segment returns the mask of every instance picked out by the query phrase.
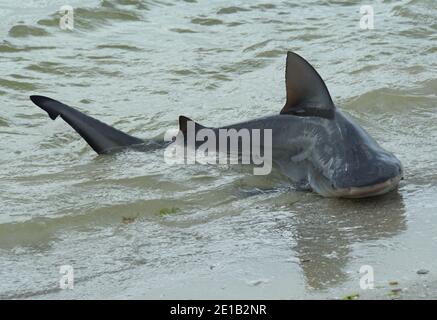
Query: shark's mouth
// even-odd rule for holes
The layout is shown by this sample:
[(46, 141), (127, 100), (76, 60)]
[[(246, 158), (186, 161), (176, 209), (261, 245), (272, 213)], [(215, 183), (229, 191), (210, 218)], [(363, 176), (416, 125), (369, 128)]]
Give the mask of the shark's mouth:
[(353, 198), (363, 198), (381, 195), (389, 192), (397, 188), (399, 183), (402, 178), (402, 173), (394, 177), (380, 183), (375, 184), (367, 186), (357, 187), (352, 187), (336, 188), (323, 174), (312, 168), (309, 175), (309, 180), (312, 190), (326, 197)]
[(333, 196), (347, 198), (362, 198), (375, 196), (384, 194), (393, 190), (397, 187), (402, 177), (401, 175), (395, 177), (374, 185), (362, 187), (354, 187), (337, 189), (333, 189), (332, 192)]

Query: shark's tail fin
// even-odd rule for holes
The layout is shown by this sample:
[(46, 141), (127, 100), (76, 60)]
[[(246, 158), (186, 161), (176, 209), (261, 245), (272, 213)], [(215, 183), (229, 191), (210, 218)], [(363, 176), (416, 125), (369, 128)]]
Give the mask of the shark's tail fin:
[(131, 136), (93, 118), (82, 113), (77, 110), (51, 98), (35, 95), (29, 96), (33, 103), (34, 103), (48, 113), (49, 117), (54, 120), (59, 116), (69, 124), (75, 131), (79, 133), (98, 154), (107, 153), (121, 148), (144, 143), (144, 141), (138, 138)]

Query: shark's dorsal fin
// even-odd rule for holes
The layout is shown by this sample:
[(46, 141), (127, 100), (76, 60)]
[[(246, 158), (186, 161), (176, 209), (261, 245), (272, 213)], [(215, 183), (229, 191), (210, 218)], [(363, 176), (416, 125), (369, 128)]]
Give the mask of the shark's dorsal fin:
[(189, 118), (184, 116), (179, 116), (179, 129), (185, 136), (186, 132), (187, 134), (188, 122), (193, 122), (194, 124), (195, 133), (196, 132), (202, 128), (206, 128), (202, 125), (201, 125)]
[(297, 54), (289, 51), (287, 52), (286, 69), (285, 75), (287, 99), (285, 106), (281, 110), (280, 114), (291, 114), (299, 116), (317, 116), (327, 118), (333, 118), (335, 108), (328, 90), (323, 80), (317, 72), (307, 61)]
[(189, 118), (184, 116), (179, 116), (179, 130), (185, 135), (187, 131), (187, 125), (188, 121), (193, 121)]

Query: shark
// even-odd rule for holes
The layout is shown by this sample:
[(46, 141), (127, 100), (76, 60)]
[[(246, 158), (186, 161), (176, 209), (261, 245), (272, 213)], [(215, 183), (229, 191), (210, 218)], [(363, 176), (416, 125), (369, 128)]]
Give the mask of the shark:
[[(286, 103), (278, 113), (219, 127), (210, 127), (202, 125), (185, 116), (179, 116), (179, 134), (186, 135), (191, 123), (196, 132), (208, 128), (216, 132), (222, 129), (249, 130), (271, 130), (272, 161), (293, 183), (303, 189), (313, 191), (324, 197), (353, 198), (363, 198), (381, 195), (396, 189), (403, 178), (403, 167), (399, 159), (391, 152), (380, 146), (357, 122), (335, 105), (324, 81), (312, 65), (297, 53), (287, 51), (285, 74), (286, 96)], [(59, 116), (70, 125), (90, 146), (97, 154), (109, 154), (128, 149), (148, 151), (167, 146), (170, 142), (152, 140), (146, 141), (123, 132), (81, 112), (74, 108), (51, 98), (39, 95), (31, 95), (31, 101), (46, 112), (53, 121)]]

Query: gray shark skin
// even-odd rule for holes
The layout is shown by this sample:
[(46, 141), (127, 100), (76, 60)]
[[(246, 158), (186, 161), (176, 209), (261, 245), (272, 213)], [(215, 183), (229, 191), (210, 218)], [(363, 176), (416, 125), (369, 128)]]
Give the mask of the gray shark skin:
[[(362, 198), (384, 194), (397, 188), (403, 174), (402, 164), (392, 153), (384, 149), (362, 128), (334, 105), (325, 83), (313, 67), (300, 56), (288, 51), (286, 65), (286, 83), (287, 101), (279, 114), (264, 117), (218, 128), (210, 128), (216, 131), (223, 129), (272, 130), (272, 150), (273, 162), (295, 183), (326, 197)], [(132, 148), (145, 151), (166, 146), (168, 143), (153, 141), (144, 141), (126, 134), (53, 99), (41, 96), (30, 96), (33, 102), (47, 112), (53, 120), (59, 115), (76, 130), (98, 154), (102, 154)], [(185, 135), (189, 118), (180, 115), (179, 120), (180, 132)], [(207, 128), (195, 122), (195, 130)]]
[(304, 117), (283, 114), (269, 116), (220, 128), (227, 129), (272, 129), (272, 154), (274, 163), (294, 182), (327, 197), (338, 197), (357, 198), (373, 196), (383, 194), (396, 188), (402, 177), (402, 166), (399, 160), (391, 153), (385, 150), (363, 129), (352, 120), (339, 110), (335, 110), (333, 119), (308, 116)]

